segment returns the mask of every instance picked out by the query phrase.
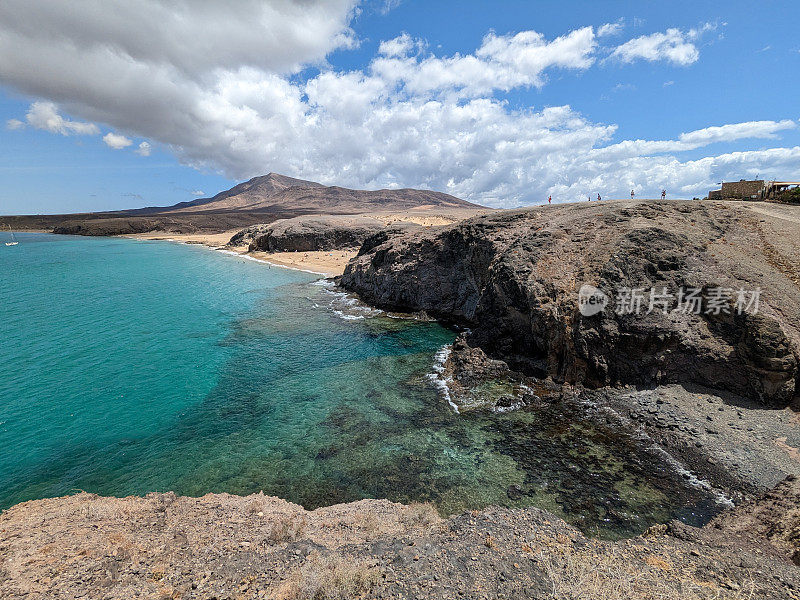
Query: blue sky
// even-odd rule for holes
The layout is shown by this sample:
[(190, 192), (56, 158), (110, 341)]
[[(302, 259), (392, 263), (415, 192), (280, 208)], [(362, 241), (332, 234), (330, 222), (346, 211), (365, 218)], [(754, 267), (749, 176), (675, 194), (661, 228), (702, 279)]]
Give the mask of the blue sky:
[[(45, 1), (34, 4), (10, 0), (0, 7), (0, 125), (0, 209), (4, 214), (71, 212), (171, 204), (220, 191), (247, 177), (272, 171), (350, 187), (414, 186), (437, 189), (494, 206), (535, 205), (551, 194), (557, 202), (584, 199), (587, 194), (620, 197), (635, 187), (639, 196), (653, 196), (666, 187), (673, 197), (702, 196), (715, 181), (740, 177), (800, 178), (799, 43), (796, 33), (800, 2), (453, 2), (325, 0), (303, 14), (279, 1), (240, 0), (228, 9), (191, 15), (189, 31), (186, 15), (166, 15), (159, 0), (144, 0), (98, 14)], [(29, 24), (38, 23), (42, 31), (32, 33)]]

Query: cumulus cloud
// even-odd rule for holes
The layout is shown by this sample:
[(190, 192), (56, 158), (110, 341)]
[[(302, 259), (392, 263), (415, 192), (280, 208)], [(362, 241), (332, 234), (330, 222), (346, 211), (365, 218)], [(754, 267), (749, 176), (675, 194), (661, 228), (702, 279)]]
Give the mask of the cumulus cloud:
[(625, 63), (631, 63), (638, 60), (655, 61), (664, 61), (683, 66), (696, 62), (699, 58), (699, 51), (694, 42), (698, 40), (702, 33), (716, 27), (710, 24), (705, 24), (702, 28), (685, 31), (673, 27), (663, 32), (659, 32), (634, 38), (617, 47), (613, 52), (611, 56)]
[(112, 132), (109, 132), (102, 138), (104, 143), (111, 148), (116, 150), (123, 149), (133, 144), (133, 141), (123, 135), (116, 134)]
[[(0, 49), (2, 71), (18, 76), (33, 63), (41, 68), (45, 58), (57, 59), (58, 53), (67, 52), (61, 59), (50, 62), (50, 70), (53, 75), (58, 65), (69, 63), (80, 55), (92, 63), (117, 59), (135, 69), (144, 65), (162, 64), (200, 81), (213, 69), (238, 69), (245, 66), (280, 72), (292, 71), (309, 62), (320, 61), (333, 49), (354, 45), (355, 37), (348, 25), (356, 0), (318, 0), (314, 2), (299, 2), (295, 0), (230, 0), (226, 2), (166, 2), (162, 0), (107, 0), (103, 2), (66, 3), (61, 0), (4, 0), (0, 5)], [(116, 77), (107, 83), (118, 83)], [(24, 47), (30, 54), (20, 52)]]
[[(591, 191), (607, 197), (635, 190), (667, 188), (697, 195), (722, 177), (741, 176), (776, 165), (800, 169), (798, 149), (778, 148), (682, 162), (677, 153), (717, 142), (754, 138), (769, 139), (793, 125), (793, 121), (760, 121), (699, 129), (670, 140), (615, 140), (617, 125), (594, 122), (571, 107), (513, 108), (502, 95), (511, 89), (544, 86), (551, 73), (590, 69), (601, 55), (597, 31), (587, 26), (549, 38), (535, 31), (486, 35), (471, 52), (438, 56), (423, 42), (407, 34), (382, 42), (375, 57), (361, 70), (337, 71), (322, 63), (328, 52), (357, 43), (349, 26), (353, 0), (321, 0), (314, 2), (237, 0), (233, 9), (208, 3), (182, 3), (142, 0), (135, 9), (120, 0), (109, 0), (113, 9), (92, 4), (6, 0), (0, 4), (0, 81), (21, 91), (59, 103), (68, 114), (165, 145), (186, 165), (219, 171), (236, 180), (274, 171), (331, 184), (370, 188), (412, 186), (442, 190), (470, 200), (500, 207), (540, 202), (552, 193), (554, 200), (582, 199)], [(60, 128), (72, 132), (79, 122), (61, 120)], [(151, 147), (144, 141), (134, 151), (144, 155)], [(680, 33), (689, 44), (701, 34)], [(312, 62), (320, 69), (301, 70)]]
[(133, 151), (137, 154), (143, 157), (150, 156), (152, 149), (151, 144), (143, 140), (138, 146), (137, 150)]
[(25, 124), (22, 120), (12, 118), (6, 121), (6, 128), (10, 130), (20, 130), (25, 128)]
[(192, 195), (197, 197), (201, 197), (205, 195), (205, 192), (201, 190), (195, 190), (191, 192)]
[(622, 19), (621, 19), (614, 23), (608, 23), (604, 24), (597, 29), (597, 36), (600, 37), (613, 36), (617, 35), (621, 33), (624, 27), (624, 23)]
[(545, 71), (556, 68), (582, 70), (589, 68), (595, 61), (596, 37), (592, 27), (583, 27), (550, 41), (536, 31), (525, 31), (512, 35), (498, 35), (491, 33), (484, 38), (481, 46), (472, 54), (457, 54), (447, 57), (423, 56), (417, 51), (421, 46), (406, 34), (381, 44), (378, 58), (371, 63), (371, 72), (386, 84), (399, 87), (409, 94), (427, 94), (441, 92), (471, 96), (485, 95), (496, 90), (507, 91), (519, 87), (541, 87), (545, 82)]
[(39, 101), (32, 104), (27, 113), (26, 118), (28, 125), (35, 128), (66, 136), (73, 135), (96, 135), (100, 133), (99, 129), (95, 124), (86, 122), (74, 121), (62, 117), (58, 112), (56, 104), (52, 102)]

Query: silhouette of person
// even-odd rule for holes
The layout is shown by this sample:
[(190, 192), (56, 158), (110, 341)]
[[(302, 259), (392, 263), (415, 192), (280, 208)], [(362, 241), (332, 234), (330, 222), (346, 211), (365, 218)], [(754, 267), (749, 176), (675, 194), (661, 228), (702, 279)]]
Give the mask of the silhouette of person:
[(633, 189), (632, 188), (630, 195), (632, 200), (633, 198), (634, 200), (635, 194), (635, 193)]
[(666, 189), (662, 190), (661, 196), (662, 200), (665, 200), (666, 196)]

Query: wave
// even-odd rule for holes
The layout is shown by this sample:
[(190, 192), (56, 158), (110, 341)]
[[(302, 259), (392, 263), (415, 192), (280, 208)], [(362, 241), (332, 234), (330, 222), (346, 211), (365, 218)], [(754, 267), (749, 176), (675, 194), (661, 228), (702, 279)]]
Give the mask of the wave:
[(211, 248), (214, 250), (221, 253), (239, 257), (244, 259), (285, 269), (303, 272), (311, 274), (327, 276), (327, 273), (306, 269), (279, 264), (263, 259), (254, 257), (248, 254), (244, 254), (234, 251), (225, 249), (221, 247), (219, 248)]
[(329, 307), (332, 312), (339, 317), (345, 320), (361, 320), (366, 318), (379, 316), (384, 314), (384, 311), (372, 307), (365, 304), (356, 298), (343, 291), (331, 289), (325, 289), (324, 293), (330, 297)]
[(453, 402), (449, 386), (453, 378), (444, 376), (445, 369), (445, 365), (452, 351), (452, 345), (448, 344), (439, 349), (434, 356), (433, 372), (426, 375), (426, 377), (438, 391), (440, 396), (445, 399), (456, 414), (460, 414), (458, 406)]

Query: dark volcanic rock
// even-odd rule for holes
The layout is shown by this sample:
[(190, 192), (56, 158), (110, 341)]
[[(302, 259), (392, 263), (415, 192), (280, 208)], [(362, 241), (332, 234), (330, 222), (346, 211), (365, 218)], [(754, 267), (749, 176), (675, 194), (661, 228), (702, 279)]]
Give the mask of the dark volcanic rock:
[[(343, 274), (340, 285), (382, 308), (426, 312), (470, 325), (469, 343), (529, 374), (593, 386), (625, 383), (655, 385), (664, 383), (691, 382), (731, 391), (772, 404), (787, 404), (796, 393), (800, 347), (800, 293), (792, 266), (800, 256), (800, 235), (772, 236), (768, 247), (755, 243), (771, 225), (746, 208), (722, 203), (665, 202), (612, 202), (509, 211), (475, 218), (452, 226), (371, 240)], [(585, 283), (595, 286), (610, 296), (609, 307), (595, 316), (583, 316), (578, 309), (578, 291)], [(761, 288), (759, 309), (737, 314), (732, 305), (739, 289), (750, 291)], [(702, 313), (676, 310), (679, 289), (701, 289)], [(644, 289), (643, 310), (636, 315), (616, 310), (626, 289)], [(716, 289), (734, 290), (720, 315), (709, 311)], [(649, 291), (672, 293), (663, 312), (657, 304), (649, 312)]]
[(126, 235), (140, 233), (147, 233), (161, 228), (164, 224), (161, 220), (141, 218), (115, 218), (111, 219), (81, 220), (67, 221), (53, 228), (53, 233), (58, 234), (92, 236)]
[[(366, 216), (331, 216), (318, 215), (280, 220), (266, 226), (261, 230), (253, 234), (253, 240), (250, 245), (250, 251), (258, 250), (269, 252), (320, 251), (359, 247), (367, 238), (379, 232), (384, 228), (384, 224), (378, 219)], [(408, 224), (402, 230), (416, 229), (419, 227)]]

